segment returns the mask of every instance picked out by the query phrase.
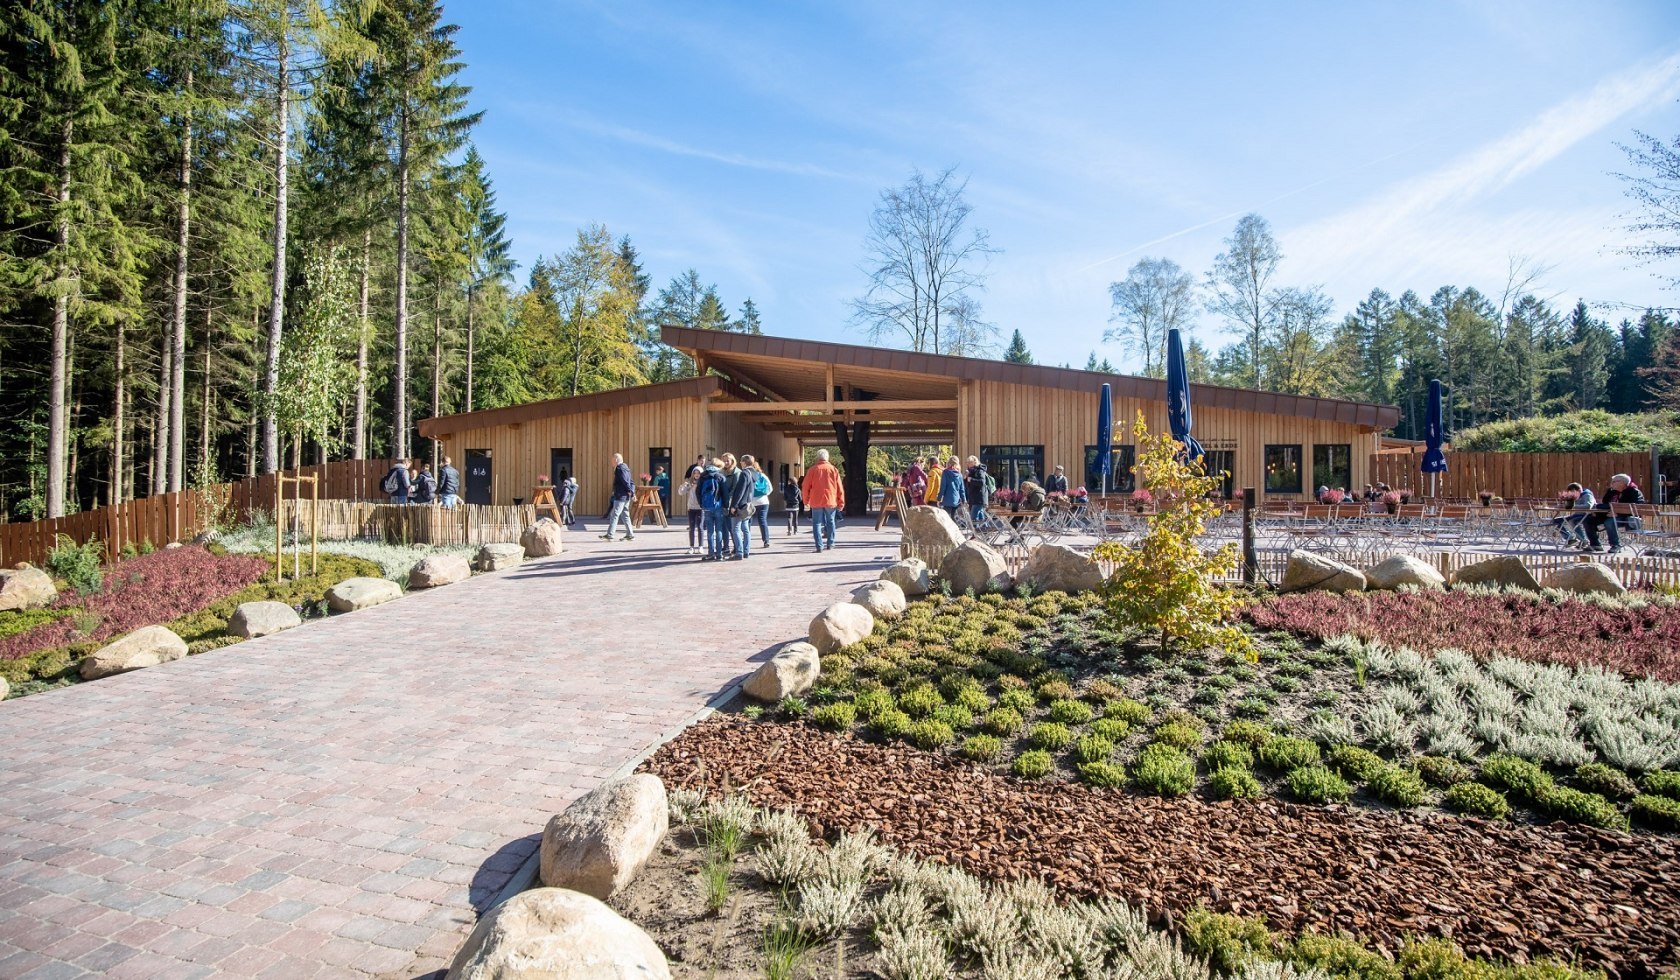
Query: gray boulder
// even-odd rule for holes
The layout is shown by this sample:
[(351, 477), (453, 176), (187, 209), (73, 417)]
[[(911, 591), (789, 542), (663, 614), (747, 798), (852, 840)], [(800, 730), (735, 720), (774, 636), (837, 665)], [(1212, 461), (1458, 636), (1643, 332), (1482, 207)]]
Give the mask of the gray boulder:
[(643, 867), (668, 830), (667, 798), (662, 782), (655, 776), (644, 773), (604, 784), (581, 797), (549, 820), (542, 837), (540, 852), (540, 878), (545, 886), (571, 889), (604, 901), (629, 883)]
[(1546, 588), (1585, 594), (1621, 595), (1628, 591), (1614, 571), (1605, 565), (1593, 562), (1582, 562), (1560, 567), (1547, 575), (1542, 584)]
[(1040, 545), (1032, 551), (1017, 581), (1030, 583), (1038, 591), (1058, 590), (1071, 594), (1094, 590), (1102, 584), (1103, 576), (1100, 566), (1090, 557), (1067, 545), (1047, 543)]
[(897, 584), (907, 597), (926, 595), (931, 591), (931, 576), (928, 564), (920, 558), (906, 558), (889, 567), (881, 573), (880, 580)]
[(471, 568), (468, 561), (464, 556), (455, 554), (438, 554), (424, 557), (412, 567), (408, 581), (410, 589), (432, 588), (455, 583), (470, 578)]
[(187, 657), (187, 646), (181, 638), (166, 627), (155, 625), (139, 629), (103, 647), (83, 660), (80, 665), (80, 674), (84, 680), (91, 680), (152, 666)]
[(522, 534), (521, 540), (526, 558), (538, 558), (561, 554), (563, 549), (561, 524), (547, 517), (539, 520)]
[(896, 619), (904, 613), (907, 603), (904, 591), (894, 583), (887, 581), (877, 581), (868, 583), (853, 590), (852, 601), (868, 610), (875, 619), (880, 620)]
[(761, 665), (743, 684), (743, 692), (754, 699), (769, 702), (778, 702), (785, 697), (802, 695), (811, 689), (820, 673), (820, 658), (816, 647), (807, 642), (793, 642), (785, 645), (776, 652), (769, 661)]
[(0, 612), (45, 607), (56, 599), (57, 592), (50, 576), (42, 570), (29, 565), (23, 565), (15, 569), (0, 569)]
[(670, 980), (669, 964), (657, 944), (642, 930), (591, 896), (561, 888), (540, 888), (524, 892), (497, 906), (481, 918), (451, 965), (445, 980), (658, 980)]
[(297, 611), (287, 604), (276, 601), (253, 601), (240, 604), (229, 621), (228, 633), (249, 639), (272, 634), (301, 625), (302, 621)]
[(9, 683), (4, 677), (0, 677), (0, 701), (4, 701), (9, 694)]
[(525, 555), (525, 549), (523, 545), (515, 543), (492, 543), (481, 546), (473, 563), (480, 572), (489, 572), (515, 567), (522, 563)]
[(964, 535), (951, 518), (942, 508), (924, 505), (911, 508), (901, 514), (903, 528), (901, 542), (901, 557), (922, 559), (930, 567), (938, 567), (945, 555), (963, 543)]
[(1364, 570), (1367, 587), (1373, 590), (1394, 590), (1406, 585), (1429, 589), (1442, 589), (1445, 585), (1445, 578), (1436, 568), (1420, 559), (1407, 555), (1395, 555)]
[(334, 612), (350, 612), (366, 608), (402, 597), (402, 591), (398, 584), (388, 579), (365, 577), (355, 577), (343, 581), (330, 588), (326, 595), (329, 607)]
[(1319, 590), (1340, 592), (1361, 591), (1366, 587), (1366, 577), (1360, 570), (1321, 555), (1301, 550), (1290, 551), (1280, 592)]
[(977, 594), (992, 591), (1004, 591), (1013, 586), (1007, 563), (1001, 554), (978, 539), (964, 542), (944, 557), (939, 566), (939, 577), (950, 585), (951, 593), (960, 595), (970, 590)]
[(1506, 555), (1485, 560), (1462, 567), (1452, 574), (1451, 582), (1456, 585), (1480, 585), (1496, 587), (1516, 587), (1536, 592), (1540, 587), (1534, 576), (1516, 556)]
[(822, 655), (859, 641), (873, 633), (875, 618), (866, 608), (851, 602), (839, 602), (831, 605), (811, 621), (808, 631), (809, 643)]

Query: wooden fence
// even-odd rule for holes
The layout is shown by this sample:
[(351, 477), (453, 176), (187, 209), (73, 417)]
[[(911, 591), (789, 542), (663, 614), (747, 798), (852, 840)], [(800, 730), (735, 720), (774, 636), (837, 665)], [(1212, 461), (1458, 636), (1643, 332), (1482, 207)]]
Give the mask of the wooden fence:
[(287, 498), (278, 517), (287, 530), (307, 535), (311, 525), (311, 509), (316, 508), (316, 532), (321, 540), (372, 540), (395, 544), (472, 545), (518, 541), (522, 532), (536, 522), (537, 516), (534, 506), (463, 505), (447, 510), (437, 507), (326, 499), (313, 503), (306, 498), (300, 502)]
[[(1523, 497), (1553, 498), (1570, 482), (1578, 482), (1601, 493), (1611, 474), (1628, 473), (1643, 487), (1651, 481), (1652, 461), (1651, 452), (1595, 453), (1448, 452), (1449, 471), (1439, 475), (1436, 497), (1473, 498), (1486, 489), (1508, 499)], [(1429, 493), (1430, 477), (1420, 472), (1421, 453), (1388, 453), (1370, 455), (1369, 480), (1396, 488), (1410, 488), (1420, 497)]]

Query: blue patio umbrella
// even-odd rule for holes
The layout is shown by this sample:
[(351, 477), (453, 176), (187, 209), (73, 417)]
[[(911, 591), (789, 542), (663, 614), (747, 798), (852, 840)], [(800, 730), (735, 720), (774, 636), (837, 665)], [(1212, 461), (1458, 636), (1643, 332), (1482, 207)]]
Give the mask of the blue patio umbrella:
[(1105, 496), (1110, 482), (1112, 463), (1112, 393), (1110, 384), (1105, 383), (1101, 385), (1098, 410), (1096, 451), (1097, 455), (1094, 472), (1100, 474), (1100, 489)]
[(1442, 449), (1445, 438), (1443, 418), (1442, 386), (1440, 380), (1431, 380), (1425, 432), (1426, 449), (1420, 465), (1421, 473), (1431, 474), (1431, 494), (1433, 497), (1438, 474), (1448, 470), (1448, 463)]
[(1167, 354), (1167, 369), (1166, 381), (1169, 424), (1173, 438), (1184, 445), (1186, 460), (1200, 459), (1204, 454), (1203, 448), (1191, 434), (1192, 416), (1190, 386), (1180, 333), (1176, 327), (1169, 331)]

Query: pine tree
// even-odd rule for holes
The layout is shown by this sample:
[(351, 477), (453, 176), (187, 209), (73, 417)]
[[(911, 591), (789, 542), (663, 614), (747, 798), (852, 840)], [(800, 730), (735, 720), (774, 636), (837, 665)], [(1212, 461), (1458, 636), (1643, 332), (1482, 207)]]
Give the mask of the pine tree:
[(1568, 373), (1574, 406), (1578, 409), (1590, 409), (1602, 407), (1607, 395), (1614, 342), (1607, 326), (1591, 317), (1584, 302), (1579, 300), (1569, 323), (1569, 358)]
[(730, 327), (737, 332), (753, 335), (762, 335), (762, 325), (759, 311), (753, 300), (749, 297), (744, 301), (740, 310), (740, 316)]
[(1023, 364), (1034, 364), (1031, 353), (1028, 349), (1021, 331), (1017, 327), (1014, 331), (1009, 345), (1003, 356), (1003, 360), (1010, 363)]
[[(505, 234), (505, 216), (496, 209), (495, 196), (482, 159), (474, 148), (470, 148), (462, 166), (460, 185), (461, 201), (468, 218), (464, 245), (467, 263), (466, 300), (466, 333), (467, 343), (464, 411), (474, 411), (476, 331), (474, 300), (488, 287), (496, 288), (510, 280), (515, 266), (510, 253), (512, 247)], [(623, 249), (630, 244), (626, 237), (621, 242), (621, 262)]]

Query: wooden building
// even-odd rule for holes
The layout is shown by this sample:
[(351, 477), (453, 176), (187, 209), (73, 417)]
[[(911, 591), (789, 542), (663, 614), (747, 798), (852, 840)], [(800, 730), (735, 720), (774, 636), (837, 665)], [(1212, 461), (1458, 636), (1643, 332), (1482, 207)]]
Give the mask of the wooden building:
[[(578, 513), (597, 514), (606, 510), (611, 453), (620, 452), (638, 476), (663, 463), (676, 478), (699, 455), (752, 453), (778, 483), (806, 446), (836, 446), (838, 428), (873, 445), (943, 445), (981, 458), (1003, 486), (1063, 465), (1071, 485), (1097, 489), (1092, 469), (1099, 385), (1111, 383), (1114, 400), (1114, 491), (1131, 489), (1132, 420), (1141, 411), (1152, 431), (1166, 430), (1165, 384), (1162, 380), (824, 342), (672, 327), (663, 330), (664, 341), (693, 357), (701, 377), (421, 421), (421, 435), (441, 440), (462, 471), (468, 501), (503, 504), (530, 496), (539, 474), (556, 481), (575, 473), (579, 479)], [(1229, 471), (1228, 490), (1254, 485), (1269, 499), (1308, 499), (1318, 485), (1362, 489), (1383, 431), (1397, 423), (1398, 409), (1386, 406), (1193, 384), (1194, 434), (1208, 452), (1210, 469)]]

